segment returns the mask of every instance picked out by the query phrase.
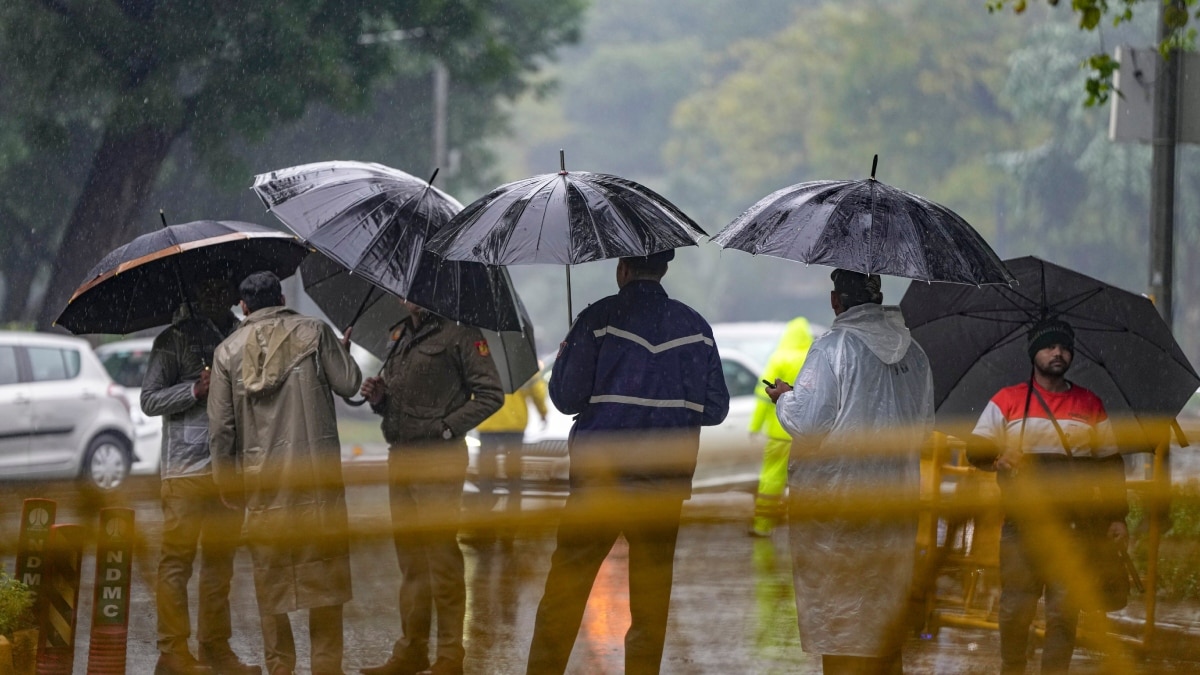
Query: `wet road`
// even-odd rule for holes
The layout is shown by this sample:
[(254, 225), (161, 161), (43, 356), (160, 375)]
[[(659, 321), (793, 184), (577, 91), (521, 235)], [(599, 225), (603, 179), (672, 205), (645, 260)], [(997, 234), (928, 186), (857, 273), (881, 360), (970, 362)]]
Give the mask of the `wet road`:
[[(725, 493), (699, 496), (688, 506), (677, 550), (671, 615), (663, 664), (663, 673), (820, 673), (820, 659), (805, 654), (799, 646), (785, 531), (769, 539), (750, 538), (744, 530), (753, 506), (749, 494)], [(471, 673), (521, 673), (553, 545), (553, 500), (533, 503), (531, 511), (544, 517), (520, 530), (511, 545), (464, 536), (468, 588), (466, 672)], [(350, 486), (347, 494), (355, 536), (352, 552), (354, 600), (345, 607), (345, 670), (349, 673), (384, 660), (398, 631), (398, 574), (391, 541), (382, 534), (388, 525), (386, 488), (368, 483)], [(620, 673), (623, 668), (623, 635), (629, 623), (625, 549), (619, 543), (599, 573), (570, 664), (569, 673)], [(132, 493), (142, 545), (135, 555), (128, 647), (128, 673), (151, 673), (156, 659), (153, 583), (161, 518), (151, 485)], [(998, 635), (991, 629), (943, 627), (932, 639), (911, 638), (905, 646), (905, 671), (915, 673), (993, 673), (998, 671)], [(239, 551), (233, 589), (234, 649), (247, 660), (261, 663), (261, 645), (248, 553)], [(21, 497), (42, 496), (7, 486), (0, 498), (0, 561), (11, 571)], [(87, 555), (83, 572), (75, 672), (85, 674), (94, 560)], [(1073, 673), (1107, 672), (1098, 656), (1080, 648), (1073, 664)], [(1136, 672), (1190, 672), (1200, 664), (1157, 662), (1138, 664)], [(308, 673), (306, 622), (294, 619), (301, 663), (297, 673)], [(61, 500), (58, 522), (83, 522), (81, 506)]]

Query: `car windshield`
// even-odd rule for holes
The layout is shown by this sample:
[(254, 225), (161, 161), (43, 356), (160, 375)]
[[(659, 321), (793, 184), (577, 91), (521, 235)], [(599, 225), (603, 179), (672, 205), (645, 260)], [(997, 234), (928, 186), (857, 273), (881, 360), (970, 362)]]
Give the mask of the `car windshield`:
[(103, 365), (116, 384), (132, 388), (140, 388), (146, 372), (150, 353), (149, 349), (134, 349), (127, 351), (119, 351), (102, 354), (100, 358)]

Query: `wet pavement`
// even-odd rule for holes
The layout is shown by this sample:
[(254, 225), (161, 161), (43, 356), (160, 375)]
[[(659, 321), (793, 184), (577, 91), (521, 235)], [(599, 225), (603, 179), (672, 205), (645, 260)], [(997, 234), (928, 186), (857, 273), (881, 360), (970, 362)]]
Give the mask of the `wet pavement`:
[[(753, 507), (750, 494), (732, 492), (697, 496), (687, 507), (677, 551), (671, 614), (663, 663), (663, 673), (820, 673), (820, 659), (800, 650), (785, 530), (768, 539), (748, 537), (745, 529)], [(471, 673), (521, 673), (553, 547), (555, 499), (539, 499), (528, 505), (532, 521), (522, 526), (511, 544), (479, 537), (474, 529), (464, 534), (468, 594), (466, 672)], [(364, 466), (361, 471), (348, 471), (348, 500), (355, 537), (352, 549), (354, 600), (345, 607), (345, 669), (348, 674), (385, 659), (398, 632), (398, 572), (390, 538), (386, 488), (370, 480), (379, 474)], [(620, 673), (623, 669), (623, 635), (629, 623), (625, 549), (619, 542), (599, 573), (569, 666), (568, 673)], [(151, 674), (156, 658), (153, 583), (161, 518), (152, 483), (147, 481), (128, 492), (142, 542), (135, 554), (126, 672)], [(904, 646), (906, 673), (995, 673), (999, 663), (998, 635), (994, 629), (944, 626), (933, 635), (913, 635)], [(233, 587), (233, 647), (246, 661), (261, 662), (261, 642), (247, 552), (239, 550)], [(1200, 663), (1175, 657), (1135, 659), (1124, 652), (1107, 658), (1089, 648), (1079, 648), (1071, 672), (1198, 672)], [(28, 496), (55, 496), (53, 489), (9, 486), (0, 495), (0, 562), (11, 571), (21, 498)], [(95, 559), (85, 556), (74, 673), (85, 673)], [(80, 514), (89, 509), (61, 493), (58, 522), (87, 522)], [(308, 674), (306, 623), (298, 612), (293, 619), (301, 662), (297, 672)], [(1175, 638), (1195, 643), (1200, 640), (1200, 629)]]

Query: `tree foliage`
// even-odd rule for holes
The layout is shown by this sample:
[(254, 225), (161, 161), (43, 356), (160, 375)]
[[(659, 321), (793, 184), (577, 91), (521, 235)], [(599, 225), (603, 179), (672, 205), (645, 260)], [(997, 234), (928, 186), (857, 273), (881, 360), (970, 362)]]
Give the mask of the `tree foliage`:
[[(991, 157), (1011, 146), (1020, 135), (1038, 132), (1017, 129), (1002, 97), (1007, 52), (1014, 47), (1022, 27), (1014, 20), (998, 27), (982, 7), (923, 0), (901, 2), (832, 2), (799, 10), (791, 21), (766, 39), (739, 43), (726, 50), (712, 69), (722, 77), (678, 104), (664, 153), (671, 168), (671, 189), (701, 222), (716, 222), (718, 228), (763, 196), (788, 184), (817, 179), (866, 178), (874, 153), (880, 156), (878, 179), (949, 205), (989, 238), (995, 233), (1004, 197), (1013, 184)], [(718, 293), (721, 312), (757, 305), (776, 306), (797, 302), (790, 288), (752, 288), (733, 283)], [(730, 253), (721, 258), (720, 265), (744, 266), (733, 279), (764, 263)]]
[[(1079, 84), (1087, 75), (1078, 68), (1079, 56), (1091, 48), (1087, 36), (1066, 24), (1034, 26), (1023, 46), (1012, 54), (1006, 92), (1019, 123), (1042, 123), (1049, 133), (1000, 157), (1004, 167), (1019, 185), (1006, 235), (1012, 249), (1045, 257), (1135, 292), (1145, 287), (1149, 258), (1148, 249), (1151, 150), (1149, 145), (1109, 141), (1107, 112), (1078, 105)], [(1200, 228), (1194, 215), (1200, 211), (1200, 148), (1181, 144), (1177, 166), (1176, 335), (1186, 353), (1194, 359), (1200, 348), (1200, 269), (1190, 261), (1200, 244)], [(1134, 19), (1145, 35), (1152, 33), (1152, 16)]]
[[(555, 47), (576, 37), (582, 0), (545, 6), (533, 0), (370, 0), (251, 0), (247, 2), (174, 0), (14, 0), (0, 6), (0, 54), (7, 66), (1, 81), (6, 99), (21, 98), (0, 133), (0, 139), (16, 138), (19, 151), (0, 159), (0, 171), (22, 173), (36, 165), (43, 172), (55, 173), (45, 160), (62, 162), (70, 149), (86, 155), (82, 179), (71, 175), (65, 182), (82, 187), (66, 196), (70, 214), (55, 228), (17, 226), (56, 250), (39, 324), (48, 325), (89, 266), (107, 250), (129, 238), (167, 159), (180, 139), (187, 140), (188, 161), (207, 167), (209, 177), (246, 176), (245, 149), (275, 130), (300, 120), (316, 105), (347, 114), (368, 109), (384, 77), (414, 73), (433, 58), (441, 60), (463, 87), (484, 86), (494, 93), (513, 95), (524, 87), (523, 76)], [(6, 206), (5, 217), (21, 218), (20, 208)]]
[[(1105, 26), (1105, 18), (1113, 28), (1131, 22), (1146, 11), (1161, 8), (1161, 20), (1166, 30), (1166, 37), (1158, 42), (1158, 49), (1164, 56), (1172, 49), (1194, 49), (1197, 35), (1194, 21), (1200, 21), (1200, 0), (1087, 0), (1070, 0), (1070, 11), (1077, 17), (1079, 30), (1098, 32)], [(1100, 50), (1085, 57), (1084, 64), (1090, 73), (1083, 84), (1086, 94), (1085, 105), (1090, 107), (1106, 103), (1114, 90), (1113, 77), (1120, 66), (1110, 53)], [(1008, 8), (1018, 15), (1028, 10), (1029, 0), (987, 0), (988, 11), (997, 12)], [(1048, 5), (1058, 7), (1060, 0), (1045, 0)]]

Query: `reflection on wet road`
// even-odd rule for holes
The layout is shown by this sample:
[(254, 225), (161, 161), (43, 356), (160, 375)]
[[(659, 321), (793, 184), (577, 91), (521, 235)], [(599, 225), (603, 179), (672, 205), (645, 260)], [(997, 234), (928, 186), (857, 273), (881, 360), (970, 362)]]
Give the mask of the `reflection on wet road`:
[[(670, 622), (663, 663), (663, 673), (820, 673), (820, 659), (800, 650), (785, 527), (768, 540), (745, 535), (753, 499), (743, 493), (697, 498), (679, 538)], [(468, 599), (466, 640), (468, 673), (523, 673), (534, 620), (554, 545), (553, 522), (544, 518), (520, 529), (511, 543), (469, 532), (462, 542), (467, 564)], [(351, 486), (347, 498), (356, 536), (352, 549), (354, 600), (345, 607), (345, 671), (350, 673), (385, 660), (398, 633), (398, 573), (393, 546), (389, 537), (386, 489), (376, 484)], [(619, 542), (599, 572), (569, 666), (570, 674), (622, 673), (624, 634), (629, 624), (626, 547)], [(142, 544), (135, 554), (128, 661), (130, 673), (150, 673), (156, 658), (153, 588), (161, 514), (151, 489), (133, 501)], [(915, 673), (997, 673), (999, 640), (993, 629), (944, 627), (929, 640), (913, 635), (905, 645), (905, 671)], [(261, 663), (261, 640), (247, 552), (239, 551), (233, 589), (234, 649), (249, 661)], [(11, 571), (21, 497), (35, 495), (7, 488), (0, 498), (0, 561)], [(75, 673), (85, 673), (94, 559), (89, 554), (84, 565)], [(1071, 669), (1079, 674), (1104, 672), (1102, 660), (1080, 648)], [(1187, 672), (1200, 664), (1192, 663), (1141, 663), (1140, 672)], [(84, 522), (79, 505), (62, 498), (58, 522)], [(306, 622), (296, 621), (301, 673), (308, 673)], [(539, 512), (552, 517), (553, 508)]]

